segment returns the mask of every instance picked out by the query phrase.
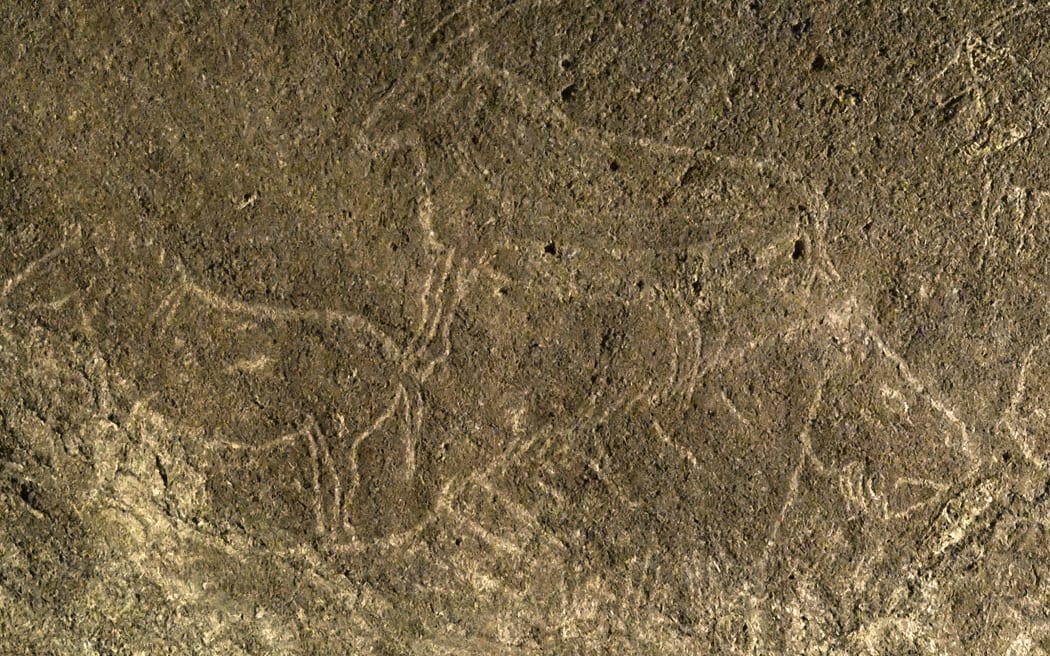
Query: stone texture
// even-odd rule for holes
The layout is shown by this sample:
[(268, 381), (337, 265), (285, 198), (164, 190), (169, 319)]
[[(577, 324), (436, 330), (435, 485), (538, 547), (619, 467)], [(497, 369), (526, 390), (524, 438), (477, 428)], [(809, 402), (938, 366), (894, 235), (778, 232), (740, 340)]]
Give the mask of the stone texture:
[(477, 2), (355, 3), (337, 8), (293, 1), (259, 3), (8, 3), (0, 30), (0, 607), (0, 652), (15, 654), (1047, 654), (1050, 650), (1048, 519), (1050, 169), (1047, 165), (1050, 9), (1045, 3), (647, 3)]

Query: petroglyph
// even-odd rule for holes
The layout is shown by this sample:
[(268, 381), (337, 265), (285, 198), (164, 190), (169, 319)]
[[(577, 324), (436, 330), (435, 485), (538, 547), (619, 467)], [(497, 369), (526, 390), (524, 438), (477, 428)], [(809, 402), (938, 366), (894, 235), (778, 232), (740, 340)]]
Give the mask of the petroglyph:
[(127, 9), (11, 7), (0, 114), (0, 649), (22, 653), (233, 653), (1039, 654), (1047, 651), (1049, 429), (1048, 175), (1043, 166), (1050, 82), (1045, 5), (1027, 0), (996, 8), (928, 3), (781, 6), (758, 2), (719, 7), (472, 0), (461, 3), (355, 3), (328, 9), (176, 5)]

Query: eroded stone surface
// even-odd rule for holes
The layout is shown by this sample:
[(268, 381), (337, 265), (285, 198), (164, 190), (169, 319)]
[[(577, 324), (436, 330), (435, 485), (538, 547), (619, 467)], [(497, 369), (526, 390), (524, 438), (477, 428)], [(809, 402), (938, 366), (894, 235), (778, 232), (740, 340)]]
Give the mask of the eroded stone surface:
[(1046, 618), (1047, 426), (1047, 271), (1045, 5), (1027, 1), (997, 8), (898, 3), (644, 7), (631, 2), (582, 7), (557, 2), (419, 3), (407, 8), (368, 3), (330, 11), (308, 6), (12, 6), (0, 36), (4, 70), (0, 151), (0, 387), (0, 642), (7, 653), (378, 653), (1042, 654), (1050, 651)]

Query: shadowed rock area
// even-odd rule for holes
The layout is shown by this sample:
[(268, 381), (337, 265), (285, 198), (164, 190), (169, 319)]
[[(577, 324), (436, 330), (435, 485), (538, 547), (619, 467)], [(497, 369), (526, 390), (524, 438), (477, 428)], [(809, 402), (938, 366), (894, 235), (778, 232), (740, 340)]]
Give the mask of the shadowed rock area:
[(0, 29), (0, 612), (2, 654), (510, 654), (1050, 655), (1050, 165), (1050, 6), (1044, 2), (662, 3), (463, 0), (330, 5), (293, 2), (6, 3)]

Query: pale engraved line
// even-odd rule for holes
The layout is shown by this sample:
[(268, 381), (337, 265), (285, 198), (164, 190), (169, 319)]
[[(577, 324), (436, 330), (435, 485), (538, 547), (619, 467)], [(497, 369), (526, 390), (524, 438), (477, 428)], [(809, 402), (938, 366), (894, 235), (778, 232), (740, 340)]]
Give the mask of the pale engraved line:
[(538, 110), (554, 117), (557, 121), (577, 135), (581, 135), (600, 144), (608, 152), (612, 143), (617, 142), (640, 147), (650, 152), (689, 157), (701, 157), (738, 166), (752, 167), (757, 170), (791, 170), (783, 163), (768, 159), (743, 157), (726, 154), (715, 154), (698, 147), (686, 146), (646, 137), (609, 132), (581, 125), (572, 119), (546, 95), (535, 90), (518, 76), (503, 68), (497, 69), (479, 57), (476, 65), (478, 70), (487, 74), (498, 83), (507, 85), (513, 90), (521, 105), (528, 111)]
[(45, 309), (50, 310), (57, 310), (81, 294), (78, 290), (67, 294), (57, 299), (50, 301), (42, 301), (33, 303), (28, 306), (28, 309), (33, 310)]
[(935, 491), (933, 495), (921, 501), (914, 503), (906, 508), (893, 513), (892, 517), (895, 519), (907, 518), (918, 509), (932, 504), (938, 501), (951, 487), (946, 484), (937, 482), (933, 480), (909, 477), (899, 477), (894, 485), (894, 489), (896, 490), (905, 485), (927, 488)]
[(393, 88), (378, 101), (363, 122), (362, 128), (369, 131), (378, 121), (388, 101), (396, 95), (397, 87), (403, 85), (414, 85), (426, 72), (432, 66), (441, 60), (445, 52), (461, 41), (470, 37), (483, 25), (495, 24), (505, 15), (518, 6), (532, 0), (513, 0), (513, 1), (479, 21), (472, 22), (470, 26), (443, 44), (435, 50), (428, 62), (429, 66), (421, 66), (411, 73), (395, 82)]
[[(402, 395), (402, 413), (404, 424), (407, 430), (403, 431), (403, 447), (405, 451), (405, 466), (402, 473), (403, 480), (407, 482), (411, 480), (415, 473), (416, 467), (417, 433), (414, 429), (414, 417), (413, 404), (410, 400), (407, 390), (402, 386), (399, 391)], [(417, 403), (422, 404), (418, 389), (413, 389)]]
[(751, 430), (753, 429), (751, 422), (745, 417), (741, 413), (733, 402), (726, 394), (724, 389), (720, 389), (720, 395), (722, 400), (736, 420), (743, 425), (746, 429)]
[(269, 440), (259, 444), (247, 444), (240, 442), (218, 439), (209, 440), (203, 444), (206, 450), (217, 449), (225, 449), (239, 451), (266, 451), (284, 447), (301, 439), (305, 434), (305, 429), (300, 429)]
[(345, 323), (356, 329), (366, 332), (382, 344), (385, 351), (397, 359), (403, 354), (393, 339), (365, 318), (358, 315), (329, 310), (304, 310), (276, 307), (265, 304), (259, 304), (225, 298), (194, 283), (187, 282), (188, 290), (212, 307), (229, 313), (265, 317), (278, 320), (302, 320), (322, 322)]
[(319, 458), (318, 462), (327, 472), (332, 481), (332, 506), (329, 512), (331, 516), (330, 525), (334, 528), (339, 526), (342, 516), (343, 493), (341, 480), (335, 467), (327, 443), (327, 439), (321, 430), (320, 426), (313, 416), (308, 415), (310, 437), (315, 440)]
[(694, 396), (696, 383), (707, 374), (707, 365), (704, 361), (702, 351), (704, 342), (702, 329), (696, 316), (692, 310), (684, 301), (680, 301), (687, 323), (691, 324), (686, 329), (692, 343), (692, 349), (691, 368), (681, 381), (679, 392), (685, 404)]
[[(916, 392), (925, 398), (930, 405), (956, 427), (962, 439), (960, 446), (969, 457), (976, 458), (971, 442), (970, 431), (966, 423), (959, 418), (955, 411), (933, 395), (928, 388), (912, 371), (908, 363), (887, 345), (876, 331), (865, 325), (866, 333), (885, 357), (894, 363), (910, 387)], [(945, 446), (952, 446), (948, 435), (945, 435)]]
[(165, 296), (151, 315), (151, 321), (157, 324), (161, 331), (165, 330), (172, 321), (172, 318), (187, 295), (190, 291), (190, 287), (183, 283), (174, 286), (170, 292)]
[(415, 333), (416, 336), (422, 335), (426, 329), (429, 319), (430, 307), (427, 298), (430, 293), (434, 280), (434, 273), (432, 269), (427, 275), (420, 296), (420, 308), (421, 306), (420, 316), (417, 322)]
[(554, 533), (544, 528), (538, 517), (521, 504), (509, 498), (499, 490), (486, 478), (477, 483), (486, 491), (500, 498), (517, 518), (542, 537), (551, 545), (560, 550), (567, 550), (566, 544), (557, 539)]
[(1019, 447), (1026, 458), (1040, 469), (1045, 470), (1049, 466), (1046, 460), (1033, 451), (1028, 432), (1020, 430), (1016, 425), (1018, 409), (1027, 388), (1027, 379), (1032, 360), (1039, 349), (1044, 348), (1050, 339), (1050, 332), (1035, 343), (1031, 345), (1021, 363), (1014, 388), (1008, 406), (1003, 412), (996, 426), (1003, 426)]
[(77, 227), (75, 237), (67, 241), (63, 242), (42, 256), (30, 262), (20, 271), (12, 276), (5, 282), (3, 287), (0, 291), (0, 298), (4, 298), (8, 296), (13, 289), (19, 285), (30, 275), (39, 268), (45, 265), (56, 258), (63, 253), (79, 243), (81, 238), (79, 227)]
[(312, 487), (314, 495), (315, 528), (318, 535), (324, 535), (326, 532), (325, 515), (323, 505), (323, 492), (321, 486), (319, 459), (319, 455), (315, 436), (308, 430), (304, 433), (307, 439), (306, 443), (310, 455), (311, 463)]
[(523, 550), (520, 546), (513, 542), (495, 534), (474, 519), (470, 517), (462, 510), (450, 509), (450, 513), (472, 532), (491, 546), (501, 551), (509, 554), (513, 556), (522, 556)]
[(654, 420), (652, 424), (658, 435), (664, 443), (672, 448), (682, 457), (695, 469), (700, 469), (697, 459), (691, 449), (679, 443), (671, 438), (664, 430), (658, 421)]
[(797, 496), (800, 476), (807, 460), (813, 452), (809, 446), (809, 433), (816, 418), (823, 400), (824, 390), (830, 377), (826, 374), (824, 378), (819, 384), (808, 406), (804, 424), (799, 433), (799, 457), (796, 465), (789, 480), (789, 489), (776, 521), (771, 531), (763, 558), (763, 563), (767, 563), (778, 538), (781, 527), (786, 519), (788, 510), (795, 502)]
[(454, 249), (449, 249), (442, 268), (435, 298), (436, 307), (432, 311), (428, 301), (423, 298), (424, 317), (428, 318), (433, 312), (433, 318), (427, 326), (425, 321), (419, 331), (406, 350), (411, 354), (409, 361), (414, 361), (421, 357), (428, 345), (432, 342), (440, 327), (443, 318), (442, 314), (443, 306), (441, 298), (444, 294), (448, 279), (451, 272), (454, 253)]
[(359, 448), (363, 441), (379, 429), (389, 420), (393, 417), (397, 409), (398, 404), (404, 402), (406, 393), (404, 386), (399, 386), (397, 393), (391, 402), (370, 427), (361, 432), (353, 439), (350, 449), (349, 467), (351, 474), (351, 481), (346, 495), (346, 499), (352, 499), (356, 493), (360, 483), (360, 478), (357, 460)]
[[(671, 370), (667, 386), (660, 394), (661, 399), (673, 393), (679, 382), (683, 377), (680, 369), (688, 364), (683, 365), (680, 358), (680, 340), (676, 337), (672, 343), (672, 361), (670, 367)], [(680, 321), (672, 312), (670, 307), (664, 298), (664, 294), (658, 286), (657, 288), (659, 292), (657, 299), (669, 324), (675, 326), (679, 325)]]

